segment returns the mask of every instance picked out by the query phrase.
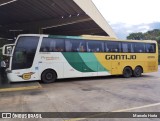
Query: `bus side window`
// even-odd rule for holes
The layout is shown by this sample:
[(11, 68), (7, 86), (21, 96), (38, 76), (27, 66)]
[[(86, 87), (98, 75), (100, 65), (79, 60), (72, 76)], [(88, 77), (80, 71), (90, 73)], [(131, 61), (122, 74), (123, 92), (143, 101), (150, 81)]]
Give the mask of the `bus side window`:
[(100, 41), (96, 41), (94, 40), (92, 41), (87, 41), (87, 52), (104, 52), (104, 42)]
[(150, 46), (149, 51), (150, 53), (154, 52), (154, 50), (152, 46)]
[(145, 51), (145, 44), (143, 43), (134, 43), (134, 52), (139, 53), (144, 53)]
[(130, 50), (127, 50), (131, 53), (134, 53), (134, 44), (132, 43), (128, 43), (128, 49)]
[(146, 52), (149, 53), (155, 53), (155, 44), (148, 44), (150, 43), (146, 44)]
[(127, 42), (123, 42), (122, 45), (122, 52), (126, 53), (130, 53), (134, 52), (133, 47), (133, 43)]
[(48, 52), (49, 50), (49, 46), (47, 46), (51, 43), (47, 40), (49, 39), (43, 38), (40, 50), (40, 52)]
[(55, 43), (56, 42), (54, 50), (56, 51), (54, 52), (64, 52), (64, 40), (62, 39), (54, 39)]
[(80, 48), (80, 40), (71, 40), (72, 46), (72, 50), (70, 51), (75, 52), (79, 52), (80, 50), (79, 46)]
[(47, 48), (45, 47), (40, 50), (43, 52), (47, 52)]
[(106, 41), (104, 47), (105, 45), (105, 52), (110, 52), (110, 50), (108, 46), (108, 43)]
[(81, 52), (86, 52), (86, 43), (82, 40), (81, 39), (79, 50)]
[(127, 52), (125, 53), (129, 52), (129, 47), (128, 43), (122, 43), (122, 52)]
[(55, 50), (56, 42), (52, 40), (50, 40), (49, 45), (48, 45), (50, 49), (49, 48), (49, 52), (54, 52)]
[(71, 40), (66, 39), (65, 42), (65, 46), (66, 52), (71, 52), (72, 48), (72, 44)]
[(109, 41), (105, 43), (105, 48), (107, 46), (106, 50), (104, 51), (109, 52), (117, 52), (115, 53), (121, 52), (121, 46), (120, 42), (113, 42)]
[(49, 38), (45, 37), (47, 38), (43, 38), (41, 46), (40, 52), (63, 52), (64, 50), (64, 40), (63, 39), (59, 39)]

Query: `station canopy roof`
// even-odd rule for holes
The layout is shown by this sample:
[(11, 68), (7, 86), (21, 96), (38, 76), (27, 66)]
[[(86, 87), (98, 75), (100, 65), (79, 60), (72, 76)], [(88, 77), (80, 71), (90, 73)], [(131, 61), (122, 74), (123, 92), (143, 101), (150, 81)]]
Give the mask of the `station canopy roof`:
[[(111, 28), (98, 11), (91, 0), (0, 0), (0, 37), (10, 38), (13, 37), (17, 36), (19, 34), (30, 33), (35, 34), (40, 33), (58, 35), (81, 35), (86, 34), (101, 35), (110, 36), (114, 37), (115, 36)], [(102, 21), (104, 22), (99, 21), (95, 21), (97, 20), (93, 17), (99, 17)], [(87, 7), (91, 7), (92, 8), (87, 10)], [(107, 24), (105, 25), (101, 25), (104, 23), (103, 22)]]

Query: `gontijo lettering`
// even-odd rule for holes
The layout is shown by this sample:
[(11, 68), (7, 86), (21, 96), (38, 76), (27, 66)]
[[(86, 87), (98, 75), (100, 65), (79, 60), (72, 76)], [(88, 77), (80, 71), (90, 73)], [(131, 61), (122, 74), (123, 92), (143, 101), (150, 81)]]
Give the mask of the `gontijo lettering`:
[(136, 60), (137, 56), (136, 58), (136, 55), (107, 55), (105, 56), (106, 60)]

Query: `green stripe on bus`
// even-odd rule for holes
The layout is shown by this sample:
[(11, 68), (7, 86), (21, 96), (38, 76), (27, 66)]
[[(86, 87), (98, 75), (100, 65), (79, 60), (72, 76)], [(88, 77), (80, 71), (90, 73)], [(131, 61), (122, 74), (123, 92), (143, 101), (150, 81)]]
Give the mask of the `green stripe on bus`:
[(95, 72), (95, 71), (89, 68), (84, 62), (79, 54), (80, 53), (74, 52), (64, 52), (62, 53), (63, 55), (71, 66), (78, 71), (83, 72)]
[(95, 56), (94, 53), (80, 53), (80, 55), (82, 59), (88, 67), (96, 72), (100, 72), (109, 71), (105, 69), (100, 63)]

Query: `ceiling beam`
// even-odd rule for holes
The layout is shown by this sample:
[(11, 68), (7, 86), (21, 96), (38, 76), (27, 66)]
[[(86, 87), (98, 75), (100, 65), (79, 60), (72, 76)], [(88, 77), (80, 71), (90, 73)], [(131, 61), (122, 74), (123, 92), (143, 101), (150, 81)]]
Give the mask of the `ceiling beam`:
[(45, 20), (41, 21), (37, 21), (25, 23), (19, 24), (18, 23), (13, 25), (0, 26), (0, 30), (6, 29), (9, 30), (26, 30), (24, 31), (29, 30), (30, 32), (30, 30), (34, 31), (33, 30), (38, 32), (41, 29), (46, 29), (55, 27), (59, 27), (61, 26), (73, 24), (83, 22), (89, 21), (93, 20), (86, 15), (80, 15), (78, 16), (65, 18), (53, 19)]
[[(107, 36), (109, 35), (102, 30), (103, 29), (97, 28), (89, 28), (87, 29), (83, 29), (73, 30), (65, 31), (65, 33), (63, 32), (63, 34), (68, 35), (81, 35), (90, 34), (94, 35), (94, 34)], [(56, 34), (62, 34), (62, 32), (60, 30), (52, 29), (50, 30), (43, 31), (45, 32), (43, 33)]]

